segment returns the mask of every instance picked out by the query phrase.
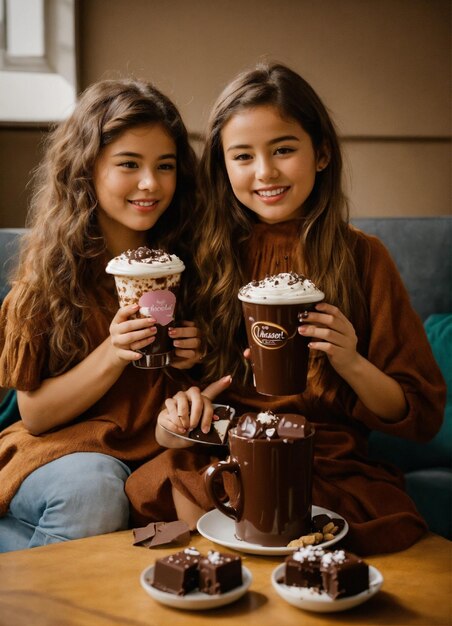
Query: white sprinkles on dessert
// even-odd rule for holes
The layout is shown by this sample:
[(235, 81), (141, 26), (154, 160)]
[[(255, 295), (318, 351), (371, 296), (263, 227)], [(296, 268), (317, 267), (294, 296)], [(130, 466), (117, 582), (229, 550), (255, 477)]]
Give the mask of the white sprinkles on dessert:
[(310, 545), (305, 547), (300, 548), (293, 553), (292, 558), (297, 561), (301, 562), (310, 561), (316, 561), (322, 558), (327, 554), (323, 548), (319, 547)]

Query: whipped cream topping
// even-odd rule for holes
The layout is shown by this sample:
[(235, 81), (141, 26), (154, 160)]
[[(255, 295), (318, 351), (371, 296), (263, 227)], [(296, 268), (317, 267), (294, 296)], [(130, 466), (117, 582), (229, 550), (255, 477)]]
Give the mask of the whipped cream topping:
[(106, 272), (118, 276), (148, 276), (157, 277), (181, 273), (185, 268), (184, 264), (177, 256), (158, 249), (150, 249), (146, 247), (141, 247), (135, 250), (128, 250), (110, 260), (106, 268)]
[(268, 276), (259, 281), (252, 281), (240, 289), (238, 296), (240, 300), (247, 301), (259, 304), (296, 304), (318, 302), (324, 298), (324, 293), (317, 288), (314, 283), (302, 275), (292, 272), (285, 272), (274, 275)]

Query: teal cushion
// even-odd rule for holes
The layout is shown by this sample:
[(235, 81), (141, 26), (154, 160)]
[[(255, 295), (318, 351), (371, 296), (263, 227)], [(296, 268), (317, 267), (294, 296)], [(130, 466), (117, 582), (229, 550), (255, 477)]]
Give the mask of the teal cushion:
[(0, 405), (0, 431), (21, 419), (17, 402), (17, 395), (15, 390), (9, 390)]
[(399, 466), (404, 472), (435, 467), (452, 468), (452, 314), (436, 314), (429, 317), (425, 322), (425, 329), (436, 360), (441, 370), (447, 385), (447, 400), (443, 425), (437, 435), (429, 443), (418, 443), (405, 440), (378, 432), (371, 433), (369, 440), (369, 453), (374, 458), (388, 461)]
[(450, 513), (452, 510), (452, 471), (448, 468), (434, 468), (410, 472), (405, 475), (406, 483), (406, 490), (415, 503), (417, 508), (428, 524), (429, 530), (438, 534), (448, 539), (452, 539), (452, 517)]

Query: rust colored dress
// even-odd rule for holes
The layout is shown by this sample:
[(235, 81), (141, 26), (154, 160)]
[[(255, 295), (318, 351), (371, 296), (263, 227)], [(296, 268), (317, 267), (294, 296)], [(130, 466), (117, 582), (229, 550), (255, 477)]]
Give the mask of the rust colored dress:
[[(381, 370), (398, 381), (405, 393), (408, 406), (406, 417), (395, 424), (387, 423), (366, 408), (342, 379), (336, 388), (322, 388), (311, 379), (304, 394), (287, 397), (270, 397), (257, 394), (253, 388), (232, 387), (221, 399), (235, 407), (239, 414), (246, 410), (278, 410), (303, 414), (314, 423), (316, 428), (313, 497), (313, 504), (335, 511), (347, 519), (351, 529), (342, 544), (363, 555), (395, 551), (407, 548), (422, 536), (427, 526), (404, 490), (403, 476), (396, 468), (371, 461), (367, 454), (367, 438), (371, 429), (419, 441), (427, 441), (437, 433), (442, 422), (445, 399), (445, 385), (427, 340), (421, 320), (411, 307), (409, 297), (394, 263), (383, 245), (377, 238), (355, 231), (355, 255), (364, 293), (368, 304), (369, 317), (358, 316), (354, 323), (358, 339), (358, 350)], [(160, 492), (163, 497), (161, 471), (166, 473), (166, 488), (171, 484), (206, 510), (212, 507), (204, 490), (202, 474), (207, 459), (193, 455), (166, 457), (167, 464), (161, 464), (159, 458), (144, 465), (129, 477), (126, 487), (136, 520), (142, 523), (154, 519), (156, 510), (166, 520), (171, 511), (162, 511), (162, 500), (145, 497)], [(297, 245), (296, 222), (290, 221), (275, 225), (257, 223), (244, 253), (247, 280), (257, 279), (279, 271), (283, 260), (294, 255)]]
[[(174, 394), (182, 385), (173, 380), (162, 370), (144, 370), (135, 368), (130, 364), (124, 370), (120, 377), (103, 397), (77, 419), (65, 426), (38, 436), (30, 434), (19, 421), (0, 433), (0, 516), (5, 515), (11, 500), (26, 477), (37, 468), (64, 455), (76, 452), (96, 452), (110, 455), (119, 459), (134, 469), (143, 463), (157, 456), (173, 456), (173, 451), (160, 447), (156, 441), (154, 432), (157, 417), (167, 397)], [(38, 388), (42, 380), (46, 378), (47, 340), (46, 335), (23, 336), (20, 345), (11, 346), (8, 339), (11, 317), (8, 313), (14, 305), (14, 290), (5, 299), (0, 314), (0, 386), (26, 391)], [(93, 309), (88, 331), (91, 345), (93, 349), (109, 336), (109, 326), (118, 306), (113, 284), (111, 289), (98, 289), (99, 306)], [(172, 510), (172, 501), (168, 501), (167, 508)]]

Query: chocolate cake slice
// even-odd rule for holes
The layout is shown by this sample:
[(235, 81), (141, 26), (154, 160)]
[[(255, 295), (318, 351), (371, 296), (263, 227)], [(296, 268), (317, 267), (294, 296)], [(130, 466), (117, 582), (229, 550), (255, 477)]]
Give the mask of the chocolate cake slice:
[(351, 596), (361, 593), (369, 588), (369, 570), (368, 566), (361, 558), (351, 553), (344, 550), (337, 550), (332, 552), (328, 552), (321, 558), (320, 569), (323, 587), (327, 594), (334, 599)]
[(166, 592), (176, 594), (180, 596), (184, 595), (198, 587), (199, 581), (199, 573), (198, 566), (201, 555), (199, 551), (194, 548), (188, 548), (177, 553), (156, 560), (154, 568), (154, 578), (151, 586)]
[(323, 549), (317, 546), (309, 546), (299, 549), (285, 559), (285, 573), (283, 581), (286, 585), (292, 586), (313, 588), (318, 590), (322, 590), (322, 577), (320, 571), (320, 565), (322, 557), (327, 553)]
[(199, 564), (199, 585), (200, 591), (212, 595), (221, 594), (239, 586), (242, 584), (242, 567), (241, 558), (232, 554), (209, 551), (207, 556), (200, 559)]

